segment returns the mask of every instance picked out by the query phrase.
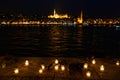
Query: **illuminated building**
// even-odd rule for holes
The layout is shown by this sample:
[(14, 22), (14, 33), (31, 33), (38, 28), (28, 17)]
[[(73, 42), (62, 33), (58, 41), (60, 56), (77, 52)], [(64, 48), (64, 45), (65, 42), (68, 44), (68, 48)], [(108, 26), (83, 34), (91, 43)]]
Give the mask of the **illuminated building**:
[(80, 17), (77, 18), (77, 22), (80, 24), (83, 23), (83, 15), (82, 10), (80, 16)]
[(70, 18), (67, 14), (61, 15), (57, 14), (55, 8), (54, 10), (54, 14), (53, 15), (49, 15), (48, 18), (53, 18), (58, 19), (58, 18), (62, 19), (65, 18)]

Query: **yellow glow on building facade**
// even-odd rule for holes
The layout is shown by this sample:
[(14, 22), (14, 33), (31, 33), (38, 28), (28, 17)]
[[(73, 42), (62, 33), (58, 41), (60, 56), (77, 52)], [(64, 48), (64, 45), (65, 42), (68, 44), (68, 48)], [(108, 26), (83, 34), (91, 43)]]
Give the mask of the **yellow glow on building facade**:
[(83, 23), (83, 15), (82, 10), (80, 16), (80, 17), (77, 18), (77, 22), (80, 24)]
[(53, 18), (58, 19), (58, 18), (62, 19), (65, 18), (70, 18), (67, 14), (61, 15), (57, 14), (55, 8), (54, 10), (54, 14), (53, 15), (49, 15), (48, 18)]

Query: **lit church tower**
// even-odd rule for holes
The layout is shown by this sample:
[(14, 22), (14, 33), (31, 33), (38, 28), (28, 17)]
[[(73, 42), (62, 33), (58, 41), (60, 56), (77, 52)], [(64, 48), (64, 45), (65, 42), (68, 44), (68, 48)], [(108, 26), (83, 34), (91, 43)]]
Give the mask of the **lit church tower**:
[(54, 8), (54, 15), (56, 15), (56, 10)]
[(71, 18), (66, 14), (60, 15), (56, 13), (56, 10), (54, 8), (54, 14), (53, 15), (49, 15), (48, 18), (54, 18), (56, 19), (61, 18), (59, 19), (67, 18)]
[(80, 24), (84, 23), (83, 22), (83, 12), (81, 11), (80, 17), (77, 18), (77, 22)]

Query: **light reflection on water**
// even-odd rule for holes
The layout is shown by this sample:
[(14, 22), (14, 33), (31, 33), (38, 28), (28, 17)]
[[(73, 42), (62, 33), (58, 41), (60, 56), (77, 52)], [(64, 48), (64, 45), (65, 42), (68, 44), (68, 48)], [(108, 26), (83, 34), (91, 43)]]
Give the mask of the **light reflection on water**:
[(90, 56), (94, 56), (92, 55), (99, 56), (103, 56), (101, 55), (110, 56), (120, 56), (120, 43), (119, 36), (120, 32), (118, 31), (113, 27), (96, 27), (90, 26), (86, 27), (76, 26), (62, 26), (52, 25), (50, 26), (2, 26), (0, 32), (0, 53), (4, 54), (20, 55), (23, 56), (25, 55), (30, 56), (44, 56), (46, 57), (53, 56), (51, 57), (56, 56), (60, 57), (62, 56), (71, 57)]

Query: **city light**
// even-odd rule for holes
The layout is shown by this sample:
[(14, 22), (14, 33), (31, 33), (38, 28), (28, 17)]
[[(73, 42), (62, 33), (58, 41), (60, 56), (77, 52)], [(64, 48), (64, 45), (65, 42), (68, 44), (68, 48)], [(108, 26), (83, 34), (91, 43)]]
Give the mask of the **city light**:
[(29, 66), (29, 61), (27, 59), (25, 62), (25, 66)]
[(18, 74), (19, 73), (19, 69), (17, 67), (14, 71), (15, 74)]
[(87, 69), (88, 68), (88, 64), (86, 62), (84, 65), (84, 69)]
[(96, 64), (96, 60), (94, 58), (92, 61), (92, 64)]
[[(118, 19), (112, 19), (114, 20), (110, 19), (104, 19), (106, 20), (102, 19), (88, 19), (83, 21), (83, 17), (82, 14), (83, 15), (81, 11), (81, 15), (79, 17), (73, 20), (69, 19), (71, 17), (68, 17), (68, 19), (64, 19), (64, 18), (66, 15), (61, 17), (59, 16), (61, 15), (54, 15), (53, 17), (53, 14), (51, 18), (53, 18), (58, 19), (58, 20), (55, 20), (49, 19), (50, 17), (49, 15), (48, 19), (43, 20), (30, 20), (24, 19), (26, 20), (22, 20), (16, 21), (18, 20), (11, 21), (7, 20), (9, 21), (5, 20), (4, 22), (4, 20), (0, 22), (0, 24), (5, 25), (46, 25), (47, 24), (48, 25), (55, 24), (70, 25), (80, 24), (87, 25), (92, 24), (101, 25), (105, 24), (103, 25), (112, 24), (119, 24), (120, 22)], [(60, 19), (58, 18), (62, 19), (64, 20), (59, 20)]]
[(89, 71), (87, 71), (86, 74), (87, 77), (91, 77), (91, 72)]
[(100, 71), (102, 71), (103, 73), (104, 69), (104, 65), (101, 65), (100, 67)]

